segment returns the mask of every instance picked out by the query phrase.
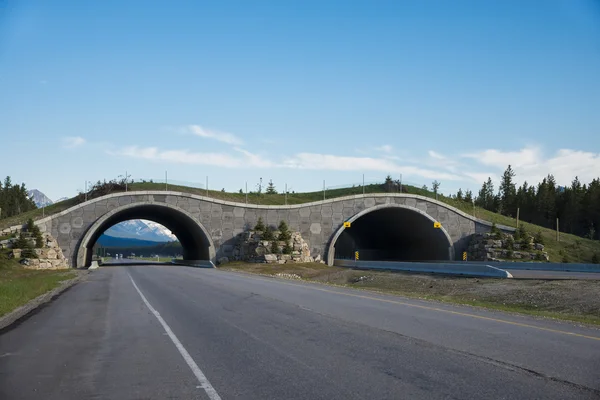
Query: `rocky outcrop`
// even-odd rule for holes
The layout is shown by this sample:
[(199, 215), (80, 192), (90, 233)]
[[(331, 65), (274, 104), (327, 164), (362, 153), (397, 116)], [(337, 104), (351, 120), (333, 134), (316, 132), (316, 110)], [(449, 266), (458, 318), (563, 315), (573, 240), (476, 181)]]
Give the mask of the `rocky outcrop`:
[[(69, 266), (65, 257), (55, 238), (53, 238), (49, 233), (43, 233), (44, 245), (42, 248), (36, 248), (32, 250), (35, 253), (36, 257), (23, 257), (24, 251), (26, 249), (14, 248), (17, 242), (17, 238), (9, 239), (2, 244), (3, 248), (7, 248), (12, 249), (11, 257), (20, 260), (20, 264), (27, 269), (49, 270), (68, 269)], [(36, 243), (30, 238), (27, 238), (32, 248)]]
[[(245, 231), (239, 235), (233, 251), (233, 260), (237, 260), (249, 262), (277, 264), (315, 262), (321, 261), (319, 255), (315, 258), (311, 256), (309, 244), (304, 240), (299, 232), (293, 232), (291, 235), (290, 243), (291, 250), (290, 254), (282, 254), (286, 244), (285, 241), (278, 240), (279, 234), (278, 230), (273, 232), (275, 240), (263, 240), (263, 234), (259, 231)], [(273, 253), (273, 242), (275, 242), (278, 249), (278, 253)], [(228, 262), (229, 258), (223, 257), (227, 260), (220, 259), (218, 263)]]
[(530, 236), (515, 243), (514, 235), (502, 233), (485, 233), (483, 234), (475, 234), (473, 235), (467, 251), (469, 261), (549, 261), (549, 255), (544, 251), (544, 245), (539, 243), (535, 243), (534, 238)]

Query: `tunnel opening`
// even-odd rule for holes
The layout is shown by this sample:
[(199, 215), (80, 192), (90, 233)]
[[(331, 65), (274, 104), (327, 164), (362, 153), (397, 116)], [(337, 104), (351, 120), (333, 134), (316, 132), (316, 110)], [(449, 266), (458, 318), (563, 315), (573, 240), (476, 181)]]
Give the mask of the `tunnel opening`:
[(179, 242), (182, 249), (183, 260), (212, 260), (214, 251), (214, 246), (205, 229), (189, 215), (182, 211), (168, 206), (152, 204), (145, 204), (126, 207), (101, 220), (101, 222), (92, 227), (82, 242), (80, 250), (83, 250), (84, 254), (78, 254), (79, 263), (83, 260), (85, 266), (91, 265), (94, 247), (101, 235), (112, 227), (122, 222), (132, 220), (147, 220), (155, 222), (169, 229)]
[(452, 243), (443, 228), (435, 228), (433, 219), (416, 210), (400, 207), (385, 207), (368, 212), (351, 222), (351, 226), (343, 230), (334, 243), (334, 259), (355, 259), (356, 251), (360, 261), (391, 261), (416, 262), (452, 260), (453, 256)]

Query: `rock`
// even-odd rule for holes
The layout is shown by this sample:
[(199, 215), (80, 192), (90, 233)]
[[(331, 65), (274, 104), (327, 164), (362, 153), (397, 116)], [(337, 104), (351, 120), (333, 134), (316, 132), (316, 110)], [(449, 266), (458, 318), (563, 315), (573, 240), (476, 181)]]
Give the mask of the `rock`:
[(16, 258), (15, 259), (21, 258), (22, 249), (13, 249), (11, 253), (12, 258)]
[(519, 250), (521, 249), (521, 245), (519, 243), (515, 243), (513, 246), (514, 250)]
[(314, 258), (314, 262), (320, 262), (321, 260), (321, 255), (319, 254)]
[(273, 254), (264, 254), (264, 258), (267, 262), (272, 261), (277, 261), (277, 255)]
[(229, 263), (229, 258), (227, 257), (220, 257), (222, 258), (218, 259), (218, 264), (224, 264)]
[(284, 254), (280, 256), (280, 259), (287, 261), (292, 259), (292, 256), (287, 254)]
[(29, 266), (30, 264), (30, 260), (28, 259), (22, 259), (20, 262), (21, 265)]
[(514, 251), (513, 256), (512, 258), (516, 259), (520, 259), (522, 258), (522, 254), (519, 252), (515, 252)]
[(257, 247), (255, 250), (255, 254), (259, 256), (261, 256), (265, 255), (266, 251), (265, 247)]
[(503, 243), (502, 240), (493, 240), (493, 246), (498, 248), (502, 248), (503, 247)]
[(544, 245), (543, 245), (539, 243), (535, 243), (534, 246), (535, 250), (539, 250), (540, 251), (544, 250)]
[(286, 261), (284, 260), (278, 260), (277, 263), (280, 264), (285, 264)]

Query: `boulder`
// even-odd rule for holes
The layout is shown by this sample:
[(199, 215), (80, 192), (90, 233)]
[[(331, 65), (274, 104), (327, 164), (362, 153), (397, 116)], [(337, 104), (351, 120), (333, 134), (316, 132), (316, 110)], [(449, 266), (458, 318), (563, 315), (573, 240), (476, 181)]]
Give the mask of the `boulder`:
[(314, 258), (314, 262), (320, 262), (321, 260), (321, 255), (319, 254)]
[(543, 245), (539, 243), (535, 243), (534, 246), (535, 250), (539, 250), (540, 251), (544, 250), (544, 245)]
[(277, 255), (273, 254), (264, 254), (264, 257), (265, 261), (270, 262), (277, 261)]
[(21, 258), (22, 249), (13, 249), (11, 253), (12, 258), (16, 258), (15, 259)]
[(222, 257), (218, 259), (218, 264), (224, 264), (229, 263), (229, 258), (227, 257)]

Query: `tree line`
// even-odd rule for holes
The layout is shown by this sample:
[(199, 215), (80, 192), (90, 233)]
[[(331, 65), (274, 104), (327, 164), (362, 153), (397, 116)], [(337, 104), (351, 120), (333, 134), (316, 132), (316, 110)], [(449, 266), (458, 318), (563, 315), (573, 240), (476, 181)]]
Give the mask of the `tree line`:
[[(511, 217), (516, 218), (518, 209), (520, 220), (555, 230), (558, 218), (559, 231), (593, 239), (600, 239), (600, 177), (587, 184), (583, 183), (576, 176), (569, 186), (559, 186), (551, 173), (537, 184), (531, 184), (524, 182), (521, 186), (517, 186), (514, 180), (516, 175), (510, 164), (503, 174), (497, 193), (490, 177), (485, 181), (474, 200), (476, 206)], [(466, 200), (461, 190), (453, 198)]]
[(0, 182), (0, 218), (7, 218), (28, 211), (32, 210), (37, 208), (33, 200), (29, 198), (25, 184), (13, 184), (10, 176), (6, 176), (4, 182)]

